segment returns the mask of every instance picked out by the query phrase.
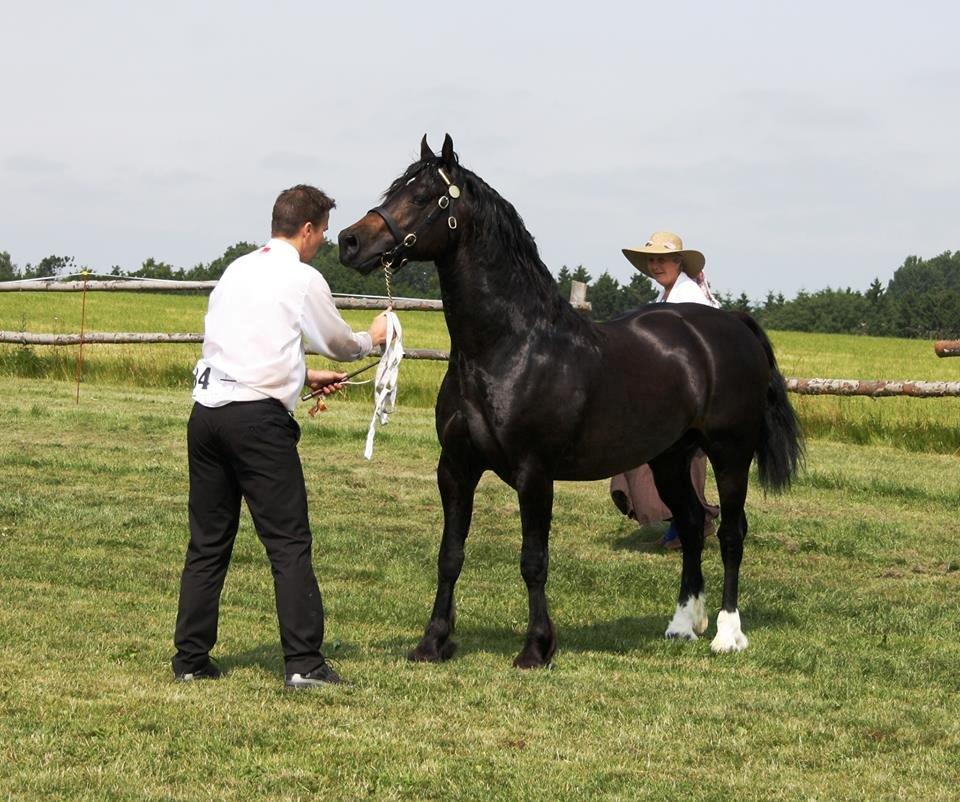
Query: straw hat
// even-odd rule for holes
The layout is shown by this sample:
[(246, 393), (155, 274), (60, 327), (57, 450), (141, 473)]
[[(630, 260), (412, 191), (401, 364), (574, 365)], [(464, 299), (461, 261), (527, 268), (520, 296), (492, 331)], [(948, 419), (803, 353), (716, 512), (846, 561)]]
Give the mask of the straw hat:
[(644, 246), (636, 248), (623, 248), (622, 252), (632, 265), (645, 274), (651, 276), (647, 263), (648, 255), (668, 254), (682, 256), (682, 269), (690, 278), (696, 278), (703, 270), (705, 263), (705, 257), (700, 251), (689, 249), (684, 249), (682, 240), (679, 236), (670, 232), (660, 231), (651, 235)]

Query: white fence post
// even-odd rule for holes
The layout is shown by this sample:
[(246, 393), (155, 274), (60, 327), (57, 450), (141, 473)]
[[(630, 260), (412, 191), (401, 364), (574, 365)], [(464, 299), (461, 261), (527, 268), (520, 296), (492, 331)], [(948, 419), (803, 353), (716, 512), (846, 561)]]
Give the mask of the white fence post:
[(582, 281), (571, 281), (570, 296), (570, 303), (576, 309), (586, 311), (590, 311), (592, 307), (591, 303), (586, 300), (587, 284)]

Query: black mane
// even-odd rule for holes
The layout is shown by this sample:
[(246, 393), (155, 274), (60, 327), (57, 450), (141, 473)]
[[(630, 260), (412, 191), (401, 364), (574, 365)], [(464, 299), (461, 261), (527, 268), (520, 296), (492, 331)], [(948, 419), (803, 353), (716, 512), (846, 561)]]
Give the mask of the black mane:
[(435, 159), (433, 160), (421, 160), (410, 165), (402, 175), (398, 176), (381, 196), (381, 203), (385, 201), (396, 192), (403, 188), (410, 180), (418, 175), (429, 166), (439, 166), (439, 161)]
[[(495, 243), (514, 260), (517, 268), (510, 273), (510, 280), (526, 284), (541, 298), (562, 300), (554, 278), (542, 260), (533, 236), (527, 229), (522, 218), (513, 205), (481, 178), (458, 163), (457, 167), (465, 189), (474, 207), (473, 220), (477, 235), (488, 242)], [(383, 201), (405, 186), (410, 180), (429, 168), (443, 168), (443, 161), (438, 158), (417, 161), (410, 165), (402, 175), (395, 179), (383, 195)], [(574, 310), (565, 302), (559, 305)]]

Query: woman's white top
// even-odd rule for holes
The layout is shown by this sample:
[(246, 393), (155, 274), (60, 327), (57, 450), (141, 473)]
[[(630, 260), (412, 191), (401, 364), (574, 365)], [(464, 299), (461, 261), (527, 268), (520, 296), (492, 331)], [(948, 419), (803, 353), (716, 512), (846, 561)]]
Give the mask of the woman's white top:
[(692, 279), (685, 273), (681, 271), (666, 299), (663, 290), (656, 302), (681, 303), (696, 303), (715, 307), (719, 307), (718, 303), (707, 296), (696, 280)]

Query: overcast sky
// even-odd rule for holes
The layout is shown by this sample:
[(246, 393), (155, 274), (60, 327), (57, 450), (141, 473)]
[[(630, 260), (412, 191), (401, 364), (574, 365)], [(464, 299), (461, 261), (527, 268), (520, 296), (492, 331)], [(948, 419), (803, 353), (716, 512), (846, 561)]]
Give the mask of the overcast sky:
[(277, 192), (297, 182), (315, 183), (337, 198), (330, 235), (357, 220), (417, 154), (423, 132), (437, 149), (448, 131), (463, 162), (516, 205), (550, 269), (583, 264), (596, 277), (605, 270), (624, 283), (633, 272), (619, 249), (643, 243), (655, 229), (673, 230), (705, 254), (713, 288), (760, 298), (767, 293), (887, 282), (907, 255), (929, 256), (960, 248), (960, 4), (953, 2), (631, 2), (553, 3), (279, 2), (0, 2), (0, 246), (20, 267), (53, 253), (106, 273), (114, 265), (135, 270), (148, 256), (182, 267), (210, 261), (238, 240), (265, 241)]

